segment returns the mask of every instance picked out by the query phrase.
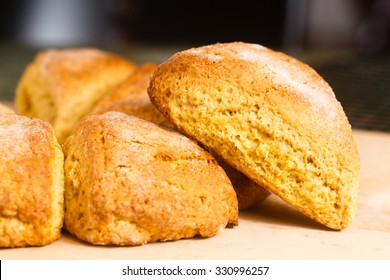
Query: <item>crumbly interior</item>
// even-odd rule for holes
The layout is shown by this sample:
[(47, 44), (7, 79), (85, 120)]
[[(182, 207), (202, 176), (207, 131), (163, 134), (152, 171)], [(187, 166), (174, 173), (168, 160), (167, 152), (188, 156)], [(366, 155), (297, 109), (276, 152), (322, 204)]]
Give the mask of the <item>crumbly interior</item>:
[(149, 90), (149, 94), (154, 105), (182, 131), (219, 155), (227, 162), (307, 215), (331, 228), (342, 229), (350, 224), (355, 214), (358, 186), (359, 157), (352, 135), (351, 128), (340, 105), (329, 86), (309, 67), (287, 56), (258, 46), (240, 43), (214, 45), (213, 46), (185, 51), (176, 55), (160, 66), (154, 75)]
[[(147, 91), (151, 75), (157, 68), (157, 64), (146, 63), (138, 68), (123, 82), (114, 90), (107, 95), (97, 104), (92, 113), (102, 113), (112, 111), (121, 112), (129, 115), (133, 115), (154, 123), (165, 127), (174, 128), (174, 125), (156, 109), (150, 101)], [(218, 158), (216, 159), (223, 168), (232, 182), (237, 195), (239, 208), (241, 210), (247, 209), (264, 200), (270, 193), (265, 189), (259, 186), (242, 173), (231, 167), (222, 160)]]

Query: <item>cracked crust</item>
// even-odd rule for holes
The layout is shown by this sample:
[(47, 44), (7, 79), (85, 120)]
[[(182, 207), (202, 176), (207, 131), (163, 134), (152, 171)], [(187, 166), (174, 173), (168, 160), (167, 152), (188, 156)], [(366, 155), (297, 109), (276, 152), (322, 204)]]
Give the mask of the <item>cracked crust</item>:
[(54, 136), (54, 132), (49, 123), (36, 119), (32, 119), (14, 114), (2, 114), (0, 118), (0, 234), (0, 247), (42, 246), (51, 243), (60, 237), (60, 233), (63, 223), (63, 193), (64, 183), (63, 164), (64, 160), (62, 150)]
[(109, 112), (102, 115), (91, 115), (84, 118), (64, 144), (65, 160), (65, 198), (66, 204), (65, 227), (78, 238), (94, 244), (137, 245), (157, 241), (175, 240), (199, 235), (205, 237), (214, 235), (220, 230), (228, 225), (233, 226), (238, 224), (238, 212), (237, 199), (231, 183), (223, 170), (211, 155), (201, 148), (193, 141), (180, 134), (135, 117), (116, 112)]
[(185, 134), (195, 139), (253, 180), (277, 195), (308, 216), (333, 229), (344, 229), (351, 223), (355, 215), (358, 191), (358, 175), (360, 167), (360, 160), (350, 125), (340, 104), (328, 84), (310, 67), (282, 53), (278, 53), (259, 45), (236, 42), (190, 49), (176, 54), (159, 66), (153, 75), (148, 92), (152, 103)]
[[(131, 75), (114, 90), (103, 98), (96, 106), (92, 113), (103, 113), (111, 111), (121, 112), (130, 115), (136, 116), (159, 125), (170, 128), (175, 128), (174, 124), (161, 114), (152, 104), (147, 93), (147, 90), (152, 73), (157, 69), (158, 64), (146, 63), (134, 71)], [(265, 189), (261, 187), (242, 173), (231, 167), (219, 157), (216, 157), (218, 163), (222, 166), (232, 183), (237, 194), (239, 210), (243, 210), (247, 209), (264, 200), (270, 193)]]

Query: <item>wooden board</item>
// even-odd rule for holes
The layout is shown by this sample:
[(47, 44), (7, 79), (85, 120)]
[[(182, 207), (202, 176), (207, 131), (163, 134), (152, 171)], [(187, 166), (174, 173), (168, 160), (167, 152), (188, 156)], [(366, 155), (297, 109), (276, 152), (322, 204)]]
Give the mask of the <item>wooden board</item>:
[(102, 259), (121, 259), (125, 260), (140, 259), (281, 259), (390, 259), (390, 134), (364, 131), (354, 131), (360, 154), (362, 165), (360, 179), (360, 193), (358, 210), (356, 218), (352, 225), (345, 230), (340, 232), (330, 230), (304, 216), (275, 196), (270, 197), (255, 208), (240, 213), (240, 225), (233, 229), (224, 229), (215, 236), (207, 239), (198, 238), (168, 242), (161, 242), (132, 247), (95, 246), (87, 244), (64, 232), (62, 237), (58, 241), (43, 247), (6, 249), (0, 249), (0, 259), (68, 259), (87, 259), (91, 260)]

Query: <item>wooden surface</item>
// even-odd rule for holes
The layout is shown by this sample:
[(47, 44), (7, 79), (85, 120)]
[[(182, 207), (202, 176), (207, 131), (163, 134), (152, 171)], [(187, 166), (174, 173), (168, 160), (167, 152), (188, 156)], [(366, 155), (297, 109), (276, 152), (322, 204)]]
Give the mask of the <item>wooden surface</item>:
[(233, 229), (224, 229), (215, 236), (207, 239), (198, 238), (160, 243), (155, 243), (132, 247), (111, 247), (95, 246), (84, 243), (65, 232), (59, 240), (49, 245), (43, 247), (0, 249), (0, 259), (91, 259), (223, 259), (364, 259), (390, 259), (390, 134), (364, 131), (354, 131), (355, 138), (360, 152), (362, 165), (360, 179), (360, 195), (357, 216), (352, 225), (344, 231), (332, 231), (309, 219), (273, 195), (255, 208), (240, 213), (240, 225)]

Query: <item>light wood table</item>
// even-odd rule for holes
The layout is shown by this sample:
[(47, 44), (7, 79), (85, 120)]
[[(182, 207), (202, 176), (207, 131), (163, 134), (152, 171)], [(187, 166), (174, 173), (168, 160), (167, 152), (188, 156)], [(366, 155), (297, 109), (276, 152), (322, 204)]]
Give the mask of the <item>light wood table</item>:
[(330, 259), (390, 259), (390, 134), (364, 131), (354, 131), (362, 162), (360, 181), (361, 186), (357, 216), (352, 225), (343, 231), (332, 231), (311, 220), (298, 212), (275, 196), (270, 197), (256, 208), (240, 213), (239, 226), (233, 229), (224, 229), (215, 236), (207, 239), (198, 238), (182, 240), (171, 242), (161, 242), (132, 247), (113, 247), (93, 246), (82, 242), (65, 232), (59, 240), (47, 246), (35, 248), (0, 249), (0, 259), (54, 259), (58, 260), (69, 259), (120, 259), (124, 260), (139, 259), (210, 259), (319, 259), (323, 260)]

